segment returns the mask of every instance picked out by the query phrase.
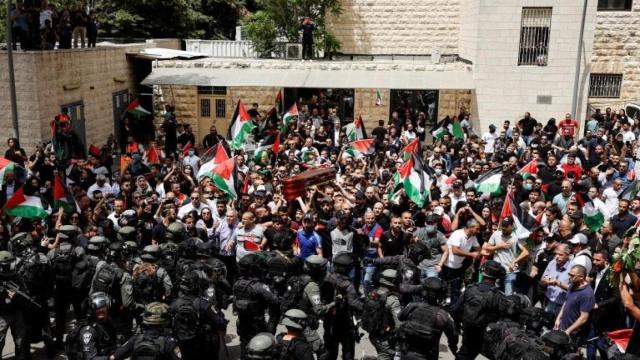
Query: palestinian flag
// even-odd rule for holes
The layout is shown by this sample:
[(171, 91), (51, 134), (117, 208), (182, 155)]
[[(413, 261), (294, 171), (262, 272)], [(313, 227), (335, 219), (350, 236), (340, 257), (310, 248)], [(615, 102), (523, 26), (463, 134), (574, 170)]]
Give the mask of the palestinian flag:
[(531, 232), (523, 224), (522, 218), (523, 212), (520, 207), (515, 205), (512, 194), (507, 194), (502, 210), (500, 219), (500, 223), (502, 223), (502, 220), (507, 217), (511, 217), (514, 223), (513, 228), (513, 232), (519, 240), (524, 239), (529, 239)]
[(353, 141), (367, 138), (366, 131), (364, 125), (361, 114), (354, 121), (354, 122), (345, 126), (347, 137), (349, 141)]
[(271, 151), (277, 155), (279, 151), (280, 145), (280, 134), (281, 133), (277, 132), (271, 135), (270, 135), (261, 141), (260, 145), (257, 147), (254, 156), (254, 160), (259, 161), (265, 152)]
[(623, 192), (619, 195), (619, 199), (623, 199), (631, 201), (640, 191), (640, 180), (635, 180), (625, 188)]
[(307, 149), (308, 150), (303, 150), (301, 154), (301, 160), (305, 163), (307, 163), (313, 160), (317, 160), (317, 157), (314, 159), (311, 158), (311, 155), (315, 155), (316, 154), (313, 150)]
[(403, 157), (405, 161), (409, 159), (413, 154), (419, 155), (421, 150), (420, 141), (418, 138), (413, 139), (409, 144), (407, 144), (403, 150)]
[(448, 127), (449, 132), (452, 136), (461, 140), (464, 140), (464, 133), (461, 127), (460, 120), (456, 117), (454, 117), (452, 122), (451, 123)]
[(68, 189), (63, 183), (59, 176), (54, 177), (53, 200), (54, 208), (59, 209), (61, 206), (66, 214), (71, 213), (75, 211), (80, 212), (80, 209), (75, 199), (71, 193)]
[(155, 164), (160, 164), (161, 162), (160, 157), (160, 153), (156, 147), (152, 146), (147, 149), (145, 156), (145, 164), (149, 166)]
[(376, 106), (380, 106), (384, 103), (383, 102), (382, 96), (380, 90), (377, 90), (376, 93)]
[(617, 348), (621, 353), (625, 353), (628, 346), (634, 330), (632, 329), (622, 329), (609, 332), (608, 331), (607, 335), (611, 341), (615, 344)]
[(237, 199), (238, 197), (236, 186), (236, 157), (233, 157), (226, 160), (221, 163), (215, 167), (212, 171), (211, 177), (215, 186), (221, 191), (227, 194), (233, 199)]
[(587, 227), (591, 230), (595, 232), (599, 231), (602, 227), (605, 220), (604, 216), (597, 207), (594, 206), (593, 202), (590, 201), (584, 205), (582, 210), (584, 217), (584, 222)]
[(297, 104), (294, 103), (290, 109), (284, 114), (283, 119), (283, 123), (282, 132), (286, 134), (294, 121), (297, 121), (299, 115), (298, 111)]
[(248, 136), (255, 127), (241, 100), (238, 100), (237, 106), (229, 126), (227, 137), (230, 141), (231, 150), (236, 150), (241, 149), (246, 141)]
[(502, 165), (491, 170), (485, 174), (479, 177), (476, 181), (476, 191), (483, 193), (488, 193), (494, 195), (499, 195), (502, 191), (500, 186), (502, 175)]
[(424, 206), (424, 203), (428, 200), (430, 193), (431, 181), (428, 175), (424, 170), (424, 167), (421, 160), (417, 156), (413, 156), (399, 168), (393, 178), (395, 185), (394, 189), (401, 185), (404, 187), (405, 193), (409, 199), (420, 207)]
[(189, 151), (190, 150), (192, 146), (191, 142), (187, 142), (182, 149), (183, 155), (186, 156), (188, 155)]
[(533, 160), (527, 164), (521, 168), (521, 169), (517, 172), (523, 176), (523, 178), (527, 178), (533, 175), (536, 175), (538, 171), (537, 160)]
[(142, 107), (138, 99), (136, 99), (127, 107), (126, 112), (136, 117), (149, 116), (151, 113)]
[(277, 110), (277, 114), (280, 115), (283, 113), (284, 109), (284, 100), (282, 92), (282, 90), (279, 90), (276, 96), (275, 103), (275, 107)]
[(16, 164), (13, 162), (5, 158), (0, 157), (0, 186), (4, 183), (4, 179), (7, 174), (12, 173), (16, 170), (15, 169)]
[(437, 140), (441, 140), (448, 131), (449, 125), (450, 127), (451, 121), (450, 119), (447, 115), (438, 127), (431, 132), (432, 136)]
[(210, 149), (215, 149), (215, 156), (209, 161), (201, 165), (201, 166), (196, 177), (199, 180), (206, 176), (213, 178), (213, 174), (212, 172), (215, 167), (220, 164), (229, 159), (229, 158), (224, 147), (221, 143), (219, 143)]
[(345, 151), (348, 154), (353, 157), (358, 157), (362, 156), (371, 155), (375, 152), (375, 139), (363, 139), (361, 140), (357, 140), (350, 143)]
[(24, 195), (24, 187), (20, 187), (6, 203), (3, 208), (4, 212), (8, 215), (16, 217), (27, 218), (45, 218), (49, 215), (48, 211), (44, 208), (42, 201), (38, 196)]

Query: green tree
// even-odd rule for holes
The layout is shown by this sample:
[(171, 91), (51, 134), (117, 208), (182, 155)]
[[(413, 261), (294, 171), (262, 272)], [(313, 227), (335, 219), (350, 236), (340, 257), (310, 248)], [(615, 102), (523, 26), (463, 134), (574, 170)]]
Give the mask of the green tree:
[(258, 12), (247, 16), (242, 20), (248, 36), (254, 43), (258, 52), (262, 56), (268, 56), (276, 47), (276, 42), (279, 37), (284, 38), (290, 42), (298, 42), (300, 37), (299, 30), (304, 17), (308, 16), (315, 22), (314, 42), (317, 48), (325, 51), (325, 54), (337, 51), (340, 47), (339, 41), (326, 27), (326, 15), (330, 13), (335, 16), (339, 16), (342, 11), (339, 0), (256, 0)]

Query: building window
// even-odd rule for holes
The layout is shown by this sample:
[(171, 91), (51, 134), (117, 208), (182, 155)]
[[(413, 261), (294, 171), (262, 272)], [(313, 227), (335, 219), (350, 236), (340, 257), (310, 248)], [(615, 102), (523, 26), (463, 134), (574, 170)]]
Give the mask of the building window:
[(549, 40), (552, 12), (552, 8), (534, 7), (527, 7), (522, 9), (521, 31), (520, 38), (519, 56), (518, 65), (528, 65), (547, 66), (548, 60)]
[(223, 96), (227, 94), (227, 88), (225, 87), (205, 86), (198, 86), (198, 94), (203, 95), (221, 95)]
[(216, 118), (226, 118), (226, 100), (224, 99), (216, 99), (215, 102), (215, 110)]
[(622, 79), (622, 74), (591, 74), (590, 78), (589, 97), (612, 98), (619, 98), (620, 94)]
[(210, 99), (200, 99), (200, 117), (207, 118), (211, 116), (211, 103)]
[(632, 9), (633, 0), (598, 0), (598, 11), (631, 11)]

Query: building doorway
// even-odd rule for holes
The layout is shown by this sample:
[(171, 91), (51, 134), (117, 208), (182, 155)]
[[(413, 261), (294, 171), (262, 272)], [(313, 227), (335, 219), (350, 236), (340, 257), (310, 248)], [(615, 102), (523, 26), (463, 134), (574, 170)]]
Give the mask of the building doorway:
[(212, 125), (215, 125), (219, 134), (223, 136), (226, 136), (229, 124), (229, 120), (227, 117), (226, 100), (227, 91), (226, 87), (220, 87), (200, 86), (198, 89), (198, 138), (202, 138), (207, 134), (209, 134), (209, 130)]
[(392, 90), (390, 92), (390, 116), (393, 112), (397, 112), (402, 123), (404, 123), (409, 116), (414, 122), (420, 113), (425, 113), (426, 126), (432, 126), (436, 124), (438, 116), (438, 108), (439, 90)]
[(80, 101), (72, 103), (61, 105), (61, 110), (67, 109), (68, 113), (71, 123), (72, 130), (74, 131), (82, 143), (83, 148), (86, 150), (86, 129), (85, 122), (84, 105), (83, 101)]
[(334, 89), (328, 88), (324, 89), (312, 88), (285, 88), (284, 92), (285, 112), (296, 102), (300, 105), (309, 105), (310, 112), (313, 107), (318, 108), (321, 115), (331, 108), (335, 108), (337, 116), (340, 118), (342, 125), (353, 122), (354, 116), (354, 89)]

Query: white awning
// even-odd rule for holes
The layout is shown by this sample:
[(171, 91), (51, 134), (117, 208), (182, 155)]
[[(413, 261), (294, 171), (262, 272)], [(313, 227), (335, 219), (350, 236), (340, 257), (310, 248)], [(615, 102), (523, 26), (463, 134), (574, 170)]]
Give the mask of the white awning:
[(162, 48), (146, 48), (137, 53), (129, 53), (128, 55), (138, 58), (150, 60), (157, 60), (180, 59), (194, 59), (207, 57), (207, 55), (202, 53), (185, 51), (172, 49)]
[(296, 69), (265, 69), (249, 68), (245, 69), (160, 67), (153, 69), (152, 73), (141, 83), (145, 85), (183, 85), (206, 86), (260, 86), (314, 88), (378, 88), (401, 89), (475, 89), (471, 70), (443, 71), (364, 70)]

